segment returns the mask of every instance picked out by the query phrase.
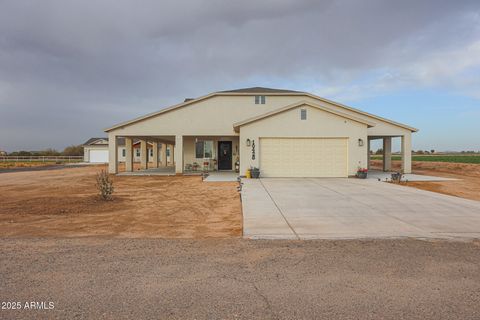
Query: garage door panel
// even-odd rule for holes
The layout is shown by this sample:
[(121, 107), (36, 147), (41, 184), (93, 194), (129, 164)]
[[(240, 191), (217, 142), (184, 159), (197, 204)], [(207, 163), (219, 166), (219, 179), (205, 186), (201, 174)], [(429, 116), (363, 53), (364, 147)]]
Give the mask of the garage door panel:
[(90, 150), (89, 157), (89, 162), (92, 163), (107, 163), (108, 161), (109, 153), (108, 155), (108, 150)]
[(344, 138), (260, 138), (260, 169), (263, 177), (344, 177), (348, 176), (348, 139)]

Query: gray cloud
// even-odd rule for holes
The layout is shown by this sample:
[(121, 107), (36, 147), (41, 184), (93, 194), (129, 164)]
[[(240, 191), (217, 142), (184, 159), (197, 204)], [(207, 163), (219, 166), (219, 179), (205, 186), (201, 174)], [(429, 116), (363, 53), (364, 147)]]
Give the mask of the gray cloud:
[[(120, 121), (153, 111), (191, 96), (197, 96), (213, 91), (247, 85), (270, 85), (336, 95), (362, 92), (364, 87), (374, 92), (404, 85), (421, 85), (452, 84), (451, 78), (469, 68), (480, 66), (480, 60), (470, 56), (469, 65), (456, 64), (456, 73), (438, 71), (438, 65), (453, 56), (465, 58), (462, 48), (475, 48), (480, 38), (479, 1), (359, 1), (353, 0), (333, 1), (284, 0), (252, 1), (47, 1), (0, 1), (0, 149), (38, 149), (50, 146), (61, 148), (69, 144), (79, 143), (91, 136), (102, 134), (102, 129)], [(473, 76), (458, 83), (458, 89), (468, 93), (479, 84)], [(438, 61), (429, 68), (422, 61)]]

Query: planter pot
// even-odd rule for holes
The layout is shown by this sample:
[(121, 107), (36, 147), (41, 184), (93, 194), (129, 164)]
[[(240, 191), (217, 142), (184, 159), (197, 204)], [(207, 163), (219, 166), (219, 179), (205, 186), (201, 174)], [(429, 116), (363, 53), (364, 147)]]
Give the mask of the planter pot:
[(259, 169), (253, 169), (252, 168), (251, 173), (252, 178), (258, 179), (260, 175), (260, 173)]
[(366, 179), (367, 177), (367, 172), (357, 172), (357, 177), (361, 179)]

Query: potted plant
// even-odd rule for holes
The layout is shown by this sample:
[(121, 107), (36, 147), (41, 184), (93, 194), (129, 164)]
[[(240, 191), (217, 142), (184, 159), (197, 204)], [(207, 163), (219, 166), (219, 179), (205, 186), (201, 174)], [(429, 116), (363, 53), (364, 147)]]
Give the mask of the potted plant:
[(250, 171), (251, 171), (251, 174), (252, 178), (256, 178), (255, 179), (259, 178), (260, 174), (260, 172), (259, 168), (253, 167), (252, 167)]
[(367, 168), (360, 168), (360, 166), (357, 170), (357, 175), (356, 173), (357, 178), (364, 179), (366, 179), (367, 178), (368, 170)]

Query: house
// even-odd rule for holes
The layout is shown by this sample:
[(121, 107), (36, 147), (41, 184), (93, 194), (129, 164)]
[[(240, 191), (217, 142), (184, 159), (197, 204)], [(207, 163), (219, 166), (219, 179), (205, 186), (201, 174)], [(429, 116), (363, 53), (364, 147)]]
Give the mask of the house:
[(7, 156), (7, 152), (5, 151), (0, 150), (0, 156)]
[[(108, 142), (108, 138), (91, 138), (83, 144), (84, 152), (84, 161), (92, 163), (109, 163)], [(126, 156), (125, 139), (119, 139), (118, 142), (117, 152), (118, 162), (125, 162)], [(141, 158), (140, 153), (141, 141), (136, 141), (133, 145), (133, 162), (140, 162)], [(153, 146), (152, 142), (147, 144), (148, 154), (148, 161), (153, 163)], [(170, 164), (169, 149), (168, 151), (169, 146), (167, 146), (167, 160), (166, 165)], [(158, 162), (163, 164), (163, 160), (160, 156), (163, 152), (157, 152), (159, 156)], [(158, 145), (158, 148), (161, 149), (163, 145)]]
[[(401, 139), (402, 168), (405, 173), (411, 172), (411, 146), (412, 132), (417, 132), (415, 128), (304, 92), (255, 87), (235, 90), (215, 92), (195, 99), (187, 99), (181, 103), (141, 117), (115, 125), (107, 129), (109, 146), (109, 173), (117, 173), (119, 160), (117, 149), (120, 141), (125, 141), (126, 155), (126, 170), (131, 172), (133, 160), (132, 153), (134, 139), (141, 142), (141, 169), (147, 169), (146, 142), (152, 143), (154, 152), (157, 144), (169, 144), (173, 146), (174, 169), (177, 175), (190, 170), (195, 163), (206, 165), (209, 170), (234, 170), (237, 165), (242, 176), (250, 167), (259, 167), (262, 177), (346, 177), (355, 175), (358, 169), (369, 166), (370, 140), (383, 139), (384, 170), (390, 170), (392, 138)], [(153, 167), (158, 167), (158, 163), (154, 161)]]

